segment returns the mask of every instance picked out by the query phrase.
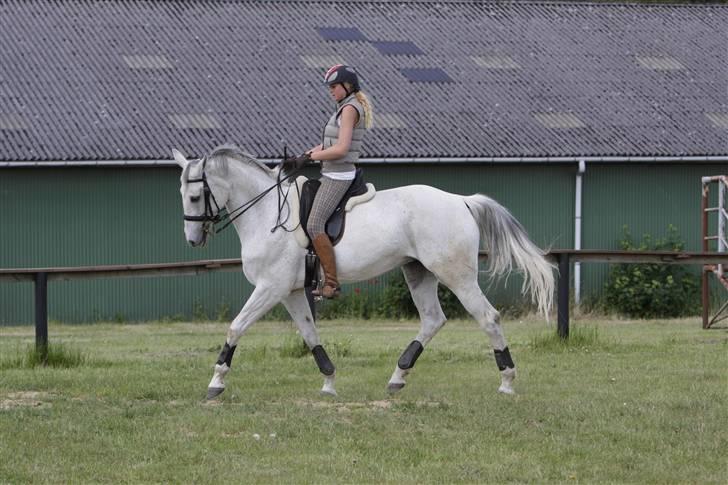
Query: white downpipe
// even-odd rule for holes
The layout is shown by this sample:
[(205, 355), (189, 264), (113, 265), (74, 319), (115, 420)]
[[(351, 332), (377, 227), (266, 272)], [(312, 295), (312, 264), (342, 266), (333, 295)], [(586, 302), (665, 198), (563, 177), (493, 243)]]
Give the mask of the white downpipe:
[(728, 235), (726, 233), (726, 221), (728, 218), (728, 212), (726, 209), (726, 185), (719, 180), (718, 188), (719, 186), (718, 197), (718, 252), (726, 252), (727, 248)]
[[(582, 158), (578, 163), (578, 170), (576, 176), (575, 188), (574, 243), (574, 250), (581, 250), (582, 216), (582, 178), (586, 168), (586, 162)], [(576, 306), (580, 304), (581, 283), (580, 266), (580, 262), (574, 262), (574, 298)]]

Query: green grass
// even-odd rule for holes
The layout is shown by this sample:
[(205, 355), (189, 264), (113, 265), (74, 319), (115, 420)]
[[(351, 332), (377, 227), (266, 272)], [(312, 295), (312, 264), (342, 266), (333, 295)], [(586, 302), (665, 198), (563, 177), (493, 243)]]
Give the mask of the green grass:
[(12, 357), (8, 359), (0, 360), (0, 370), (19, 368), (32, 368), (40, 366), (45, 366), (63, 368), (79, 367), (85, 364), (87, 358), (82, 352), (77, 349), (69, 348), (60, 342), (54, 344), (50, 344), (45, 347), (45, 352), (34, 344), (28, 345), (24, 351), (18, 352)]
[(450, 321), (421, 356), (402, 393), (390, 399), (384, 388), (400, 354), (417, 332), (416, 322), (321, 321), (321, 336), (337, 368), (338, 399), (318, 397), (322, 379), (310, 354), (301, 351), (300, 340), (289, 323), (259, 322), (240, 342), (222, 399), (211, 404), (201, 401), (228, 326), (222, 323), (166, 323), (142, 325), (50, 325), (50, 343), (62, 342), (69, 355), (78, 351), (83, 360), (72, 367), (9, 365), (23, 359), (34, 338), (32, 327), (0, 327), (0, 483), (112, 483), (127, 482), (225, 483), (523, 483), (725, 483), (728, 415), (728, 333), (724, 330), (703, 331), (698, 320), (574, 322), (568, 344), (554, 338), (555, 328), (536, 321), (507, 322), (503, 325), (519, 372), (515, 396), (498, 395), (499, 376), (486, 338), (471, 321)]
[(534, 334), (531, 340), (531, 345), (533, 349), (545, 352), (568, 352), (596, 350), (601, 350), (606, 351), (618, 345), (616, 340), (612, 339), (606, 338), (600, 333), (598, 326), (579, 326), (570, 330), (568, 339), (561, 338), (553, 329)]

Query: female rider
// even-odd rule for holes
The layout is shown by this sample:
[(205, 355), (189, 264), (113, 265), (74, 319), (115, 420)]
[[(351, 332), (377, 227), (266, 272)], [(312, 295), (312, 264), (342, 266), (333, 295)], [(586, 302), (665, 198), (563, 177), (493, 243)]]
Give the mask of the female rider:
[(324, 79), (331, 95), (337, 103), (336, 109), (325, 126), (322, 143), (306, 152), (310, 159), (321, 161), (321, 183), (314, 200), (307, 225), (307, 230), (324, 271), (325, 279), (321, 292), (314, 290), (313, 295), (336, 299), (340, 293), (340, 286), (337, 277), (336, 262), (332, 244), (325, 231), (325, 224), (354, 180), (356, 172), (355, 164), (359, 157), (363, 139), (367, 129), (371, 127), (373, 119), (372, 105), (367, 96), (361, 91), (357, 74), (354, 68), (339, 64), (331, 67), (326, 73)]

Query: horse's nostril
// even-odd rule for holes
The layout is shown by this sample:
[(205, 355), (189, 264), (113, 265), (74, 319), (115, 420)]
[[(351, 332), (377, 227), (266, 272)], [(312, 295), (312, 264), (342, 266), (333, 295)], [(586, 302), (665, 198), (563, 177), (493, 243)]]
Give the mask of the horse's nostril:
[(188, 240), (188, 242), (191, 246), (195, 247), (193, 246), (196, 246), (196, 242), (192, 240)]

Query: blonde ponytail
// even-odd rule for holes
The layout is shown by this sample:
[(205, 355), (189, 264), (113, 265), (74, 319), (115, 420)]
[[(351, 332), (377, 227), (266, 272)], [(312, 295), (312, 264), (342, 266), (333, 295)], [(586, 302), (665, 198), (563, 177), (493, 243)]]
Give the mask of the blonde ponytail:
[(366, 94), (361, 91), (356, 91), (355, 96), (358, 101), (364, 109), (364, 126), (368, 129), (372, 127), (373, 123), (373, 118), (374, 116), (372, 103)]

